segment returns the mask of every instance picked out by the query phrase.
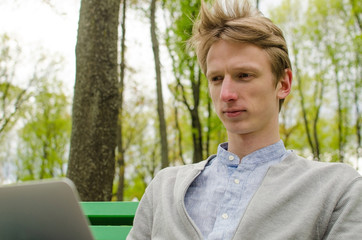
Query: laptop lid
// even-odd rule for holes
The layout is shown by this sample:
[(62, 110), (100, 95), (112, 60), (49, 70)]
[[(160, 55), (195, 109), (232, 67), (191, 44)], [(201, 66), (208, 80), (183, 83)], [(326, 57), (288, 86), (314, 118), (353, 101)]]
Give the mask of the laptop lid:
[(79, 196), (73, 183), (68, 179), (63, 179), (59, 180), (47, 180), (2, 186), (0, 188), (0, 239), (13, 240), (69, 240), (73, 239), (80, 240), (90, 240), (94, 239), (88, 225), (88, 220), (83, 213), (79, 203)]

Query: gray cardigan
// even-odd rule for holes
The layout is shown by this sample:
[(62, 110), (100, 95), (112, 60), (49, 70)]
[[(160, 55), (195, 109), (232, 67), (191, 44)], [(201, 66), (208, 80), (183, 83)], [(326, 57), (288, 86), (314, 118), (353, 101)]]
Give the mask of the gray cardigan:
[[(316, 239), (336, 239), (341, 240), (362, 239), (362, 177), (352, 168), (346, 164), (330, 163), (324, 163), (307, 160), (292, 153), (281, 162), (270, 167), (261, 185), (250, 202), (240, 222), (233, 239), (259, 240)], [(189, 186), (203, 169), (208, 160), (196, 164), (172, 167), (160, 171), (145, 191), (135, 217), (134, 225), (127, 239), (161, 239), (165, 240), (176, 239), (190, 240), (195, 239), (203, 239), (202, 235), (187, 213), (184, 203), (184, 196)]]

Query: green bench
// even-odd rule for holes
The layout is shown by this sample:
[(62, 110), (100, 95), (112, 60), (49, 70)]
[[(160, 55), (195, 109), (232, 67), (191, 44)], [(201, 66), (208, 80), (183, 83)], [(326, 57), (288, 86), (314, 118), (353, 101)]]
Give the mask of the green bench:
[(126, 238), (132, 227), (135, 214), (136, 210), (138, 206), (138, 202), (80, 202), (82, 208), (84, 213), (89, 220), (91, 225), (90, 227), (93, 234), (96, 240), (116, 240), (126, 239)]

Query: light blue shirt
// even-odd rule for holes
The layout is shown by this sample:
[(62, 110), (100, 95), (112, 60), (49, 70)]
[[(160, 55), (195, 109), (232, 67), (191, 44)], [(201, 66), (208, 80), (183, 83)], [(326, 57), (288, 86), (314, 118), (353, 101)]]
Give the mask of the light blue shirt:
[(224, 143), (219, 145), (216, 157), (209, 161), (205, 168), (193, 182), (188, 189), (185, 198), (185, 204), (187, 212), (198, 227), (205, 238), (209, 240), (214, 239), (232, 239), (233, 236), (249, 202), (256, 191), (259, 187), (267, 171), (270, 166), (279, 162), (289, 154), (281, 140), (276, 143), (258, 150), (244, 157), (241, 162), (238, 156), (228, 151), (228, 144)]

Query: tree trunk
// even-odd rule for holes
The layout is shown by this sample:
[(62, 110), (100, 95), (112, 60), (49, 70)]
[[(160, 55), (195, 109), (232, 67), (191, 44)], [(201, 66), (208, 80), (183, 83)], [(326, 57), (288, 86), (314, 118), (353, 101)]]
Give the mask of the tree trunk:
[(208, 94), (207, 99), (207, 125), (206, 140), (206, 144), (205, 142), (206, 148), (206, 157), (210, 156), (210, 149), (211, 131), (211, 125), (212, 109), (212, 105), (211, 98)]
[(126, 49), (125, 45), (126, 35), (126, 16), (127, 0), (123, 0), (122, 9), (122, 16), (121, 29), (122, 33), (121, 38), (121, 47), (120, 45), (121, 51), (120, 78), (118, 87), (119, 91), (118, 109), (119, 111), (118, 116), (119, 116), (118, 120), (117, 131), (117, 148), (116, 161), (118, 169), (118, 174), (117, 199), (119, 201), (123, 201), (124, 184), (125, 162), (125, 148), (123, 142), (123, 125), (122, 121), (123, 117), (123, 104), (124, 82), (126, 65), (125, 62), (125, 53)]
[(192, 134), (194, 146), (193, 159), (193, 163), (195, 163), (199, 162), (203, 160), (203, 156), (202, 139), (202, 133), (201, 124), (197, 108), (195, 108), (191, 111), (192, 129)]
[(343, 163), (344, 161), (344, 134), (343, 127), (344, 123), (343, 122), (342, 103), (342, 98), (341, 93), (340, 82), (338, 78), (338, 73), (339, 72), (335, 71), (336, 93), (337, 91), (337, 115), (338, 121), (337, 119), (338, 127), (338, 148), (339, 161)]
[(150, 29), (151, 33), (152, 47), (154, 56), (155, 64), (156, 77), (157, 99), (157, 109), (159, 120), (159, 130), (161, 141), (161, 167), (164, 168), (169, 165), (168, 154), (167, 130), (166, 125), (163, 102), (162, 86), (161, 79), (161, 72), (159, 50), (159, 43), (157, 38), (156, 29), (157, 28), (156, 23), (156, 15), (155, 17), (156, 9), (156, 0), (152, 0), (150, 8), (151, 13), (150, 16), (151, 27)]
[(95, 201), (110, 200), (112, 196), (112, 189), (115, 167), (115, 153), (118, 110), (117, 105), (118, 95), (117, 76), (117, 52), (119, 4), (118, 0), (106, 0), (100, 1), (82, 0), (81, 4), (76, 51), (76, 78), (73, 103), (73, 116), (70, 155), (67, 175), (75, 184), (83, 201)]
[(198, 112), (200, 101), (200, 94), (201, 76), (201, 72), (199, 68), (198, 67), (196, 71), (195, 69), (195, 64), (194, 61), (190, 67), (190, 77), (192, 85), (192, 89), (194, 102), (194, 107), (191, 109), (189, 109), (191, 115), (192, 125), (192, 133), (194, 145), (193, 163), (195, 163), (199, 162), (203, 160), (203, 148), (202, 129), (202, 125), (200, 120), (199, 111)]
[(339, 162), (344, 162), (344, 158), (345, 136), (344, 132), (343, 109), (342, 94), (341, 83), (339, 79), (338, 72), (339, 72), (338, 65), (339, 64), (338, 60), (335, 55), (334, 50), (332, 46), (327, 46), (328, 53), (334, 67), (335, 80), (335, 84), (337, 96), (337, 115), (338, 137), (338, 154)]
[(309, 128), (309, 122), (307, 116), (307, 111), (305, 105), (305, 101), (302, 86), (302, 81), (299, 73), (298, 62), (298, 53), (295, 44), (293, 43), (292, 45), (294, 54), (295, 56), (295, 75), (298, 86), (298, 92), (300, 96), (300, 101), (302, 112), (303, 117), (303, 121), (305, 126), (307, 137), (308, 142), (310, 147), (311, 148), (314, 159), (317, 159), (317, 155), (315, 149), (314, 142), (313, 144), (312, 136), (311, 132)]
[[(316, 110), (313, 122), (313, 134), (315, 146), (315, 153), (316, 157), (315, 158), (316, 160), (320, 160), (320, 156), (321, 152), (318, 133), (318, 122), (323, 99), (324, 91), (324, 84), (323, 75), (322, 78), (318, 80), (317, 85), (318, 83), (318, 87), (316, 87), (316, 91), (315, 97), (316, 95), (315, 108)], [(317, 78), (319, 77), (317, 76), (316, 76)]]
[(357, 74), (356, 79), (354, 83), (354, 91), (353, 96), (356, 114), (356, 118), (355, 125), (357, 142), (356, 151), (356, 170), (359, 170), (359, 161), (362, 157), (362, 141), (361, 132), (362, 126), (361, 128), (362, 122), (362, 116), (361, 111), (359, 107), (360, 99), (359, 100), (359, 95), (361, 88), (361, 81), (362, 73), (361, 75), (362, 69), (360, 63), (360, 55), (356, 53), (356, 60)]
[(312, 138), (312, 133), (314, 137), (314, 140), (318, 140), (317, 129), (317, 124), (318, 120), (319, 112), (317, 114), (314, 119), (313, 124), (314, 135), (310, 129), (309, 126), (309, 121), (307, 115), (307, 109), (306, 109), (304, 96), (302, 84), (302, 80), (299, 72), (298, 57), (298, 51), (294, 43), (292, 45), (294, 54), (295, 56), (295, 76), (298, 83), (298, 91), (300, 98), (300, 102), (303, 116), (303, 120), (307, 137), (308, 142), (313, 155), (313, 159), (319, 161), (319, 154), (320, 156), (319, 149), (319, 143), (317, 148), (317, 143), (314, 142)]
[(174, 106), (175, 122), (176, 131), (178, 132), (178, 136), (177, 143), (179, 150), (179, 156), (183, 164), (186, 164), (183, 155), (182, 138), (182, 133), (178, 119), (178, 105), (177, 107), (175, 103)]

